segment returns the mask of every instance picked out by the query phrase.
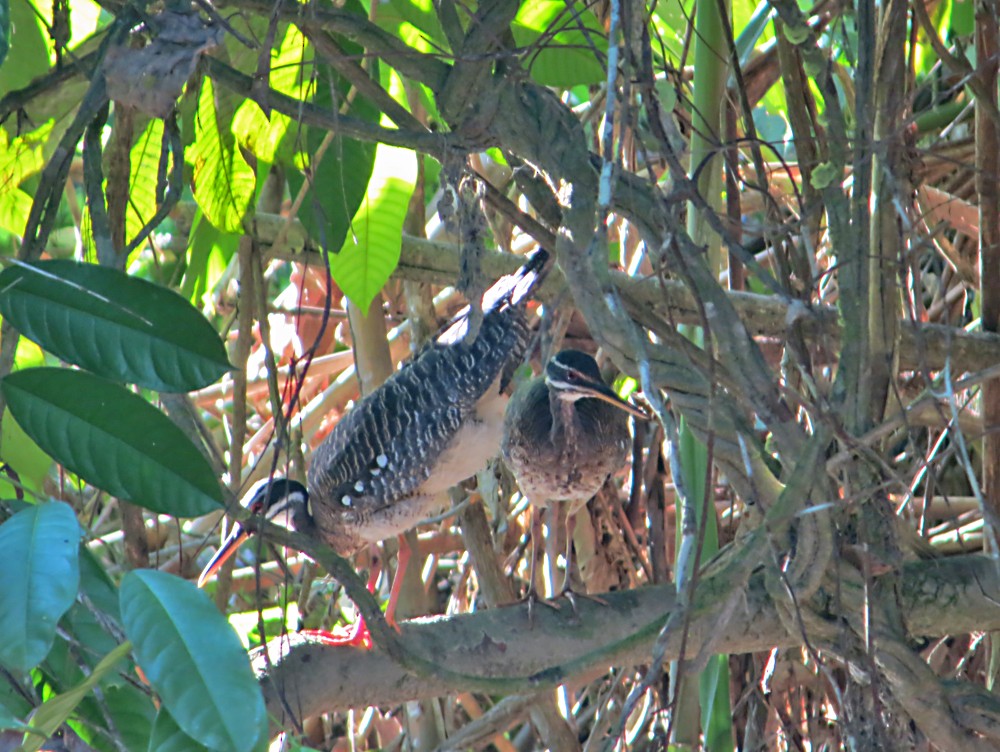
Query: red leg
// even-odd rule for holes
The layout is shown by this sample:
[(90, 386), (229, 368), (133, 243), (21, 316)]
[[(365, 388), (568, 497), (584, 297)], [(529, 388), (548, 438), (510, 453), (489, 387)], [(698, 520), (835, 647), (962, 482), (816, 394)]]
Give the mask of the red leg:
[[(353, 646), (371, 650), (373, 643), (369, 632), (363, 618), (359, 616), (353, 624), (335, 627), (332, 631), (320, 630), (304, 630), (300, 633), (324, 644), (335, 646)], [(380, 567), (374, 565), (370, 571), (369, 579), (366, 586), (369, 592), (374, 593), (380, 571)]]

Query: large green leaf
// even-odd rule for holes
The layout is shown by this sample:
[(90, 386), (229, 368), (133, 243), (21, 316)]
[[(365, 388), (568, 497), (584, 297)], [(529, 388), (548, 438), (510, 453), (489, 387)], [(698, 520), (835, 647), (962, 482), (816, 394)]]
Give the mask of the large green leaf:
[(181, 392), (199, 388), (218, 380), (230, 368), (223, 343), (208, 321), (182, 297), (163, 287), (108, 268), (65, 260), (51, 260), (8, 268), (0, 274), (0, 313), (29, 338), (60, 358), (116, 381), (125, 381), (161, 391)]
[(193, 191), (195, 199), (211, 223), (223, 231), (242, 233), (244, 220), (254, 193), (256, 183), (254, 173), (237, 147), (231, 129), (232, 114), (217, 106), (211, 80), (206, 78), (202, 83), (196, 122), (196, 139), (191, 149), (187, 151), (193, 164)]
[(0, 707), (0, 731), (6, 731), (10, 730), (17, 731), (25, 731), (31, 727), (9, 712), (6, 708)]
[(207, 293), (214, 289), (225, 273), (233, 256), (237, 253), (240, 235), (221, 231), (206, 220), (200, 211), (195, 217), (188, 239), (187, 262), (180, 292), (186, 299), (197, 305)]
[[(5, 130), (0, 127), (0, 227), (18, 235), (23, 233), (32, 202), (32, 197), (20, 187), (27, 179), (41, 170), (45, 163), (44, 146), (53, 129), (53, 124), (50, 120), (34, 130), (11, 140)], [(0, 19), (3, 15), (4, 9), (0, 6)], [(7, 0), (0, 0), (1, 5)]]
[(52, 647), (58, 621), (74, 602), (79, 584), (78, 554), (81, 531), (74, 512), (67, 504), (53, 502), (30, 507), (17, 513), (0, 526), (0, 549), (4, 563), (0, 581), (0, 663), (19, 673), (28, 671), (44, 659)]
[[(299, 218), (312, 238), (324, 248), (339, 250), (348, 234), (351, 220), (364, 198), (374, 163), (376, 150), (373, 144), (336, 136), (330, 142), (321, 161), (315, 159), (327, 135), (326, 131), (316, 128), (307, 128), (305, 135), (305, 153), (298, 156), (304, 163), (296, 166), (306, 169), (312, 176), (308, 194), (299, 211)], [(328, 65), (318, 64), (318, 79), (314, 103), (328, 109), (341, 109), (343, 102), (334, 100), (334, 92), (340, 97), (347, 91), (346, 85)], [(349, 116), (375, 122), (379, 122), (379, 112), (363, 96), (355, 96), (347, 112)], [(306, 181), (301, 171), (296, 170), (288, 172), (288, 181), (292, 195), (297, 195)], [(286, 133), (285, 141), (291, 140), (301, 151), (302, 134), (295, 128)], [(283, 144), (281, 153), (287, 148)]]
[(142, 134), (140, 134), (130, 152), (129, 198), (126, 215), (126, 240), (131, 243), (148, 221), (154, 217), (157, 209), (156, 195), (163, 147), (163, 120), (155, 118), (149, 121)]
[(529, 65), (532, 77), (543, 85), (564, 88), (601, 83), (607, 76), (601, 57), (608, 50), (605, 32), (591, 11), (583, 8), (568, 12), (566, 3), (561, 0), (535, 0), (522, 4), (511, 29), (518, 45), (523, 48), (538, 48), (529, 56)]
[(17, 31), (16, 35), (11, 32), (8, 38), (9, 48), (6, 62), (0, 69), (0, 92), (9, 92), (25, 87), (34, 79), (46, 73), (49, 68), (49, 38), (45, 26), (45, 21), (32, 4), (23, 0), (11, 3), (6, 0), (10, 32)]
[(347, 296), (363, 310), (367, 311), (374, 297), (385, 283), (398, 264), (402, 239), (402, 229), (417, 176), (417, 156), (408, 149), (379, 144), (377, 148), (375, 164), (366, 195), (352, 221), (351, 230), (339, 253), (330, 255), (330, 267), (333, 278)]
[[(151, 734), (154, 720), (157, 711), (152, 698), (148, 692), (130, 684), (123, 684), (119, 686), (110, 686), (106, 680), (101, 687), (105, 709), (127, 750), (142, 750), (146, 748)], [(101, 728), (107, 725), (107, 721), (96, 716), (91, 722), (91, 728)], [(86, 730), (82, 728), (86, 719), (82, 718), (80, 723), (70, 723), (75, 730), (79, 728), (78, 734)], [(102, 741), (98, 737), (95, 746)]]
[(114, 495), (154, 511), (185, 517), (201, 515), (222, 507), (220, 488), (209, 464), (183, 432), (159, 411), (140, 397), (118, 385), (84, 372), (57, 368), (33, 368), (16, 372), (3, 379), (0, 386), (11, 412), (28, 435), (57, 461), (86, 480)]
[(116, 648), (103, 658), (88, 676), (74, 687), (49, 699), (35, 710), (30, 718), (33, 728), (41, 730), (42, 736), (36, 733), (26, 734), (22, 745), (25, 752), (33, 752), (41, 748), (47, 737), (55, 733), (67, 720), (79, 704), (94, 688), (103, 677), (115, 668), (127, 655), (132, 645), (126, 642)]
[(136, 659), (167, 710), (183, 731), (198, 742), (216, 750), (244, 752), (255, 747), (265, 715), (262, 693), (250, 668), (248, 657), (234, 631), (205, 594), (189, 582), (156, 570), (138, 570), (127, 573), (120, 586), (120, 608), (126, 634), (133, 643)]
[(380, 26), (423, 53), (449, 51), (450, 45), (442, 28), (432, 0), (391, 0), (380, 5), (377, 22)]
[[(294, 138), (285, 139), (292, 122), (291, 118), (275, 110), (266, 114), (255, 101), (247, 99), (237, 110), (233, 120), (233, 131), (240, 145), (247, 149), (260, 160), (268, 164), (282, 163), (291, 165), (294, 152)], [(290, 24), (285, 30), (280, 46), (271, 52), (270, 71), (270, 87), (276, 91), (301, 100), (307, 100), (311, 98), (314, 87), (312, 79), (303, 73), (312, 65), (311, 47), (301, 31)]]
[(207, 749), (204, 745), (198, 744), (179, 727), (176, 722), (165, 709), (161, 708), (156, 716), (149, 739), (148, 752), (198, 752)]

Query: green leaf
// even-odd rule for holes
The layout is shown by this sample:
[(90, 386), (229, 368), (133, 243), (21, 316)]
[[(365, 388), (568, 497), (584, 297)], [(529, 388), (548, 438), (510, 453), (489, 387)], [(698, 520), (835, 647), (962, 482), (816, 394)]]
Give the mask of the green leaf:
[(237, 253), (241, 235), (222, 232), (216, 228), (199, 212), (194, 221), (188, 238), (188, 260), (180, 292), (183, 297), (196, 305), (202, 300), (204, 295), (211, 292), (223, 277), (233, 256)]
[(718, 653), (710, 658), (705, 668), (699, 675), (699, 696), (702, 713), (701, 723), (705, 739), (705, 749), (714, 752), (732, 752), (734, 745), (732, 730), (732, 713), (729, 693), (730, 689), (728, 655)]
[(399, 261), (403, 225), (417, 176), (417, 161), (414, 152), (403, 148), (379, 144), (377, 148), (375, 164), (365, 197), (352, 222), (353, 234), (347, 238), (339, 254), (330, 254), (330, 267), (333, 278), (347, 296), (363, 310), (367, 311), (373, 299), (395, 269)]
[(380, 5), (377, 22), (380, 26), (422, 52), (450, 52), (450, 45), (444, 33), (432, 0), (391, 0)]
[(529, 3), (523, 3), (511, 27), (516, 42), (521, 48), (537, 47), (538, 51), (529, 57), (531, 75), (539, 84), (563, 88), (600, 83), (606, 78), (606, 72), (602, 57), (607, 50), (607, 42), (603, 28), (592, 12), (582, 7), (569, 14), (563, 0), (537, 0)]
[(972, 0), (952, 0), (951, 7), (951, 22), (948, 28), (939, 28), (939, 31), (942, 35), (949, 34), (953, 36), (970, 36), (974, 33), (976, 23), (975, 19), (976, 5)]
[(8, 53), (10, 44), (10, 15), (9, 0), (0, 0), (0, 65), (2, 65)]
[(69, 690), (50, 698), (33, 712), (30, 718), (33, 727), (41, 731), (44, 736), (36, 734), (26, 734), (22, 744), (25, 752), (34, 752), (42, 747), (46, 738), (54, 734), (58, 729), (70, 716), (84, 697), (89, 694), (102, 678), (116, 667), (127, 655), (132, 646), (126, 641), (106, 655), (85, 679)]
[(218, 108), (211, 80), (206, 78), (202, 84), (196, 121), (194, 145), (189, 151), (193, 166), (193, 192), (195, 200), (213, 225), (224, 231), (240, 233), (244, 231), (243, 225), (256, 185), (254, 173), (236, 146), (234, 137), (230, 129), (231, 115)]
[(21, 234), (24, 230), (29, 215), (33, 200), (30, 195), (18, 188), (14, 188), (7, 190), (0, 190), (0, 228), (15, 234)]
[[(22, 719), (28, 715), (33, 708), (32, 704), (24, 697), (23, 690), (19, 685), (13, 675), (8, 672), (0, 675), (0, 718), (9, 718)], [(0, 730), (6, 728), (0, 720)]]
[[(291, 139), (286, 140), (285, 136), (292, 123), (291, 118), (273, 109), (267, 116), (257, 103), (247, 99), (237, 110), (233, 123), (233, 131), (239, 143), (250, 151), (260, 160), (269, 164), (281, 162), (290, 164), (294, 152)], [(270, 65), (270, 87), (276, 91), (301, 100), (311, 99), (312, 81), (302, 72), (312, 64), (311, 48), (304, 36), (296, 27), (288, 25), (279, 48), (272, 50)]]
[(34, 79), (49, 71), (49, 39), (43, 18), (36, 12), (33, 4), (23, 0), (13, 3), (5, 0), (10, 31), (16, 30), (17, 34), (9, 33), (7, 37), (9, 48), (6, 62), (0, 69), (0, 92), (11, 92), (25, 87)]
[(829, 162), (823, 162), (814, 168), (811, 178), (811, 183), (814, 188), (818, 190), (823, 190), (833, 183), (837, 176), (837, 170), (833, 164)]
[(0, 526), (0, 546), (5, 562), (0, 589), (0, 662), (17, 673), (26, 672), (43, 660), (52, 648), (58, 621), (75, 601), (79, 583), (78, 555), (81, 531), (73, 510), (66, 504), (53, 502), (30, 507), (17, 513)]
[(212, 384), (231, 368), (221, 339), (204, 317), (183, 298), (168, 289), (109, 268), (63, 260), (50, 260), (5, 269), (0, 275), (0, 313), (27, 337), (60, 358), (116, 381), (124, 381), (160, 391), (183, 392)]
[(4, 708), (0, 708), (0, 731), (5, 731), (10, 730), (22, 732), (28, 730), (30, 726), (17, 718)]
[[(314, 160), (327, 136), (327, 131), (309, 127), (305, 134), (305, 153), (298, 156), (306, 163), (297, 165), (313, 174), (309, 191), (299, 210), (299, 218), (312, 238), (325, 249), (337, 249), (341, 247), (349, 231), (350, 220), (364, 199), (367, 184), (372, 173), (376, 150), (373, 144), (337, 136), (332, 139), (321, 161)], [(317, 64), (318, 77), (314, 104), (325, 108), (340, 109), (343, 103), (338, 99), (347, 92), (347, 86), (328, 65)], [(379, 122), (379, 112), (364, 97), (356, 96), (346, 114), (375, 123)], [(288, 182), (292, 195), (298, 195), (306, 181), (301, 171), (296, 170), (288, 172)], [(294, 128), (286, 136), (286, 141), (293, 140), (297, 150), (301, 150), (302, 133)], [(337, 93), (338, 100), (334, 101), (333, 91)], [(350, 46), (344, 46), (350, 55)], [(282, 151), (288, 148), (283, 144)]]
[(25, 180), (41, 171), (45, 165), (44, 147), (53, 130), (54, 123), (50, 121), (10, 141), (7, 131), (0, 130), (0, 193), (9, 188), (21, 185)]
[[(34, 130), (10, 141), (6, 132), (0, 127), (0, 227), (16, 234), (22, 234), (32, 203), (32, 197), (20, 187), (28, 178), (37, 173), (44, 167), (45, 159), (43, 148), (53, 128), (53, 124), (50, 120)], [(0, 17), (4, 12), (0, 8)]]
[(126, 235), (129, 243), (136, 237), (148, 221), (152, 219), (156, 212), (157, 206), (156, 196), (163, 139), (163, 120), (152, 118), (130, 151), (129, 197), (126, 214)]
[(736, 48), (740, 65), (745, 66), (748, 62), (758, 41), (765, 32), (775, 13), (773, 6), (765, 0), (761, 0), (736, 40)]
[(80, 581), (80, 593), (87, 598), (86, 605), (79, 599), (68, 611), (63, 622), (79, 644), (84, 661), (89, 665), (99, 656), (105, 655), (118, 645), (117, 641), (107, 628), (108, 623), (120, 623), (117, 585), (112, 582), (99, 559), (87, 546), (82, 546), (79, 555)]
[[(39, 492), (52, 465), (52, 459), (30, 439), (13, 417), (9, 415), (0, 424), (0, 461), (6, 463), (17, 472), (20, 480), (24, 487)], [(14, 489), (6, 478), (0, 478), (0, 494), (13, 495)]]
[(183, 432), (159, 411), (140, 397), (118, 385), (84, 372), (57, 368), (31, 368), (10, 374), (0, 382), (0, 388), (11, 412), (28, 435), (57, 461), (89, 482), (117, 496), (154, 511), (181, 517), (198, 516), (222, 507), (221, 492), (211, 467)]
[(149, 694), (130, 684), (123, 684), (119, 686), (108, 686), (106, 681), (102, 685), (106, 708), (127, 750), (138, 750), (145, 749), (151, 736), (154, 720), (157, 712), (152, 699)]
[(160, 696), (163, 705), (184, 732), (198, 742), (216, 750), (242, 752), (254, 747), (265, 719), (263, 698), (242, 645), (225, 618), (203, 592), (190, 583), (168, 574), (153, 570), (136, 570), (125, 575), (120, 588), (120, 607), (125, 631), (134, 644), (134, 654), (149, 681)]
[(148, 752), (198, 752), (208, 749), (203, 745), (199, 744), (181, 730), (174, 719), (165, 709), (161, 708), (156, 716), (150, 736), (148, 748)]
[(796, 45), (801, 45), (805, 43), (811, 34), (811, 29), (804, 24), (797, 26), (786, 25), (782, 27), (782, 32), (791, 44)]

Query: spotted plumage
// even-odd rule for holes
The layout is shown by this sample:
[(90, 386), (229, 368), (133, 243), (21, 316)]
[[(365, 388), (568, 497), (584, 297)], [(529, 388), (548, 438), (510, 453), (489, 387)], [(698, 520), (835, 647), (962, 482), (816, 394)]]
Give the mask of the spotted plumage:
[(503, 391), (510, 373), (522, 359), (530, 332), (522, 308), (537, 284), (547, 254), (538, 251), (518, 273), (503, 277), (483, 297), (484, 316), (475, 338), (469, 341), (467, 311), (461, 314), (409, 363), (349, 410), (313, 454), (307, 479), (318, 533), (343, 552), (403, 532), (437, 511), (441, 492), (479, 471), (498, 450), (505, 396)]
[[(413, 359), (347, 412), (313, 453), (308, 473), (308, 491), (298, 482), (278, 478), (269, 485), (253, 487), (243, 501), (268, 517), (319, 537), (345, 556), (367, 544), (401, 534), (436, 512), (445, 490), (481, 470), (498, 450), (509, 377), (523, 357), (530, 333), (523, 309), (544, 275), (548, 254), (540, 249), (515, 273), (501, 278), (482, 296), (483, 317), (476, 336), (469, 336), (468, 310), (461, 313)], [(239, 525), (202, 573), (204, 582), (248, 535)]]

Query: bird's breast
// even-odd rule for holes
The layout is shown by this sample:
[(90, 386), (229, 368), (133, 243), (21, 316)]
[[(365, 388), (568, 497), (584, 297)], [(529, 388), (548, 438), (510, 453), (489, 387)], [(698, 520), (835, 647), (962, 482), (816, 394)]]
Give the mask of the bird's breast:
[(483, 469), (498, 452), (503, 425), (504, 413), (509, 397), (500, 391), (499, 377), (477, 403), (475, 408), (460, 426), (432, 470), (430, 475), (418, 490), (424, 494), (440, 494)]
[(430, 495), (420, 493), (401, 498), (387, 504), (374, 499), (356, 498), (350, 507), (337, 508), (333, 505), (318, 506), (314, 510), (314, 519), (319, 536), (342, 556), (350, 556), (366, 545), (395, 537), (418, 525), (425, 520), (441, 512), (447, 503), (447, 497), (440, 494)]

